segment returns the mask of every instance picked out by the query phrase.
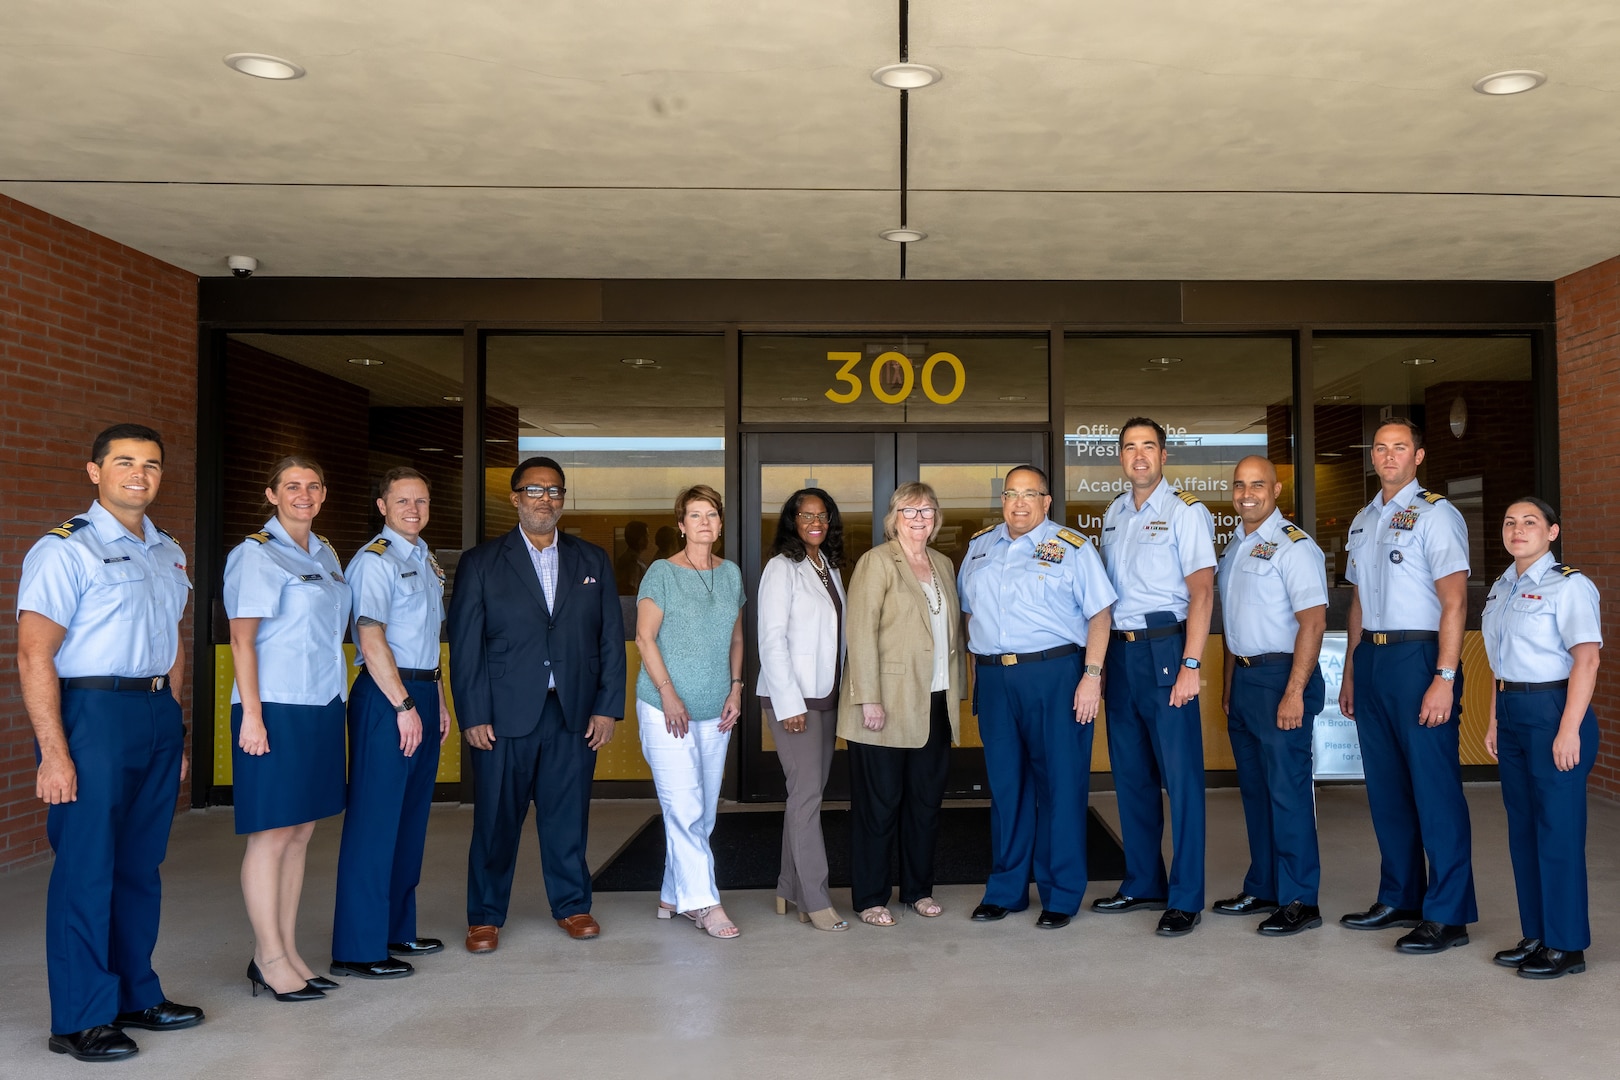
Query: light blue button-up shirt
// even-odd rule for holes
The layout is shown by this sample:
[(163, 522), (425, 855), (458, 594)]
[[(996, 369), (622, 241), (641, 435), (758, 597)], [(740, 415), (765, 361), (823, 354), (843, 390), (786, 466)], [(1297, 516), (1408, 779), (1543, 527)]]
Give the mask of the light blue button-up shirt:
[(1568, 573), (1548, 552), (1522, 574), (1517, 576), (1512, 565), (1493, 584), (1482, 617), (1482, 635), (1491, 668), (1497, 678), (1514, 682), (1550, 682), (1568, 679), (1574, 663), (1569, 650), (1575, 645), (1590, 642), (1602, 644), (1599, 592), (1589, 577), (1577, 571)]
[(958, 575), (958, 590), (963, 613), (970, 613), (968, 651), (981, 655), (1034, 652), (1069, 644), (1085, 645), (1089, 620), (1117, 599), (1095, 548), (1085, 537), (1046, 519), (1019, 538), (1010, 538), (1005, 522), (973, 538)]
[(1233, 536), (1216, 571), (1221, 598), (1223, 632), (1226, 649), (1239, 656), (1294, 652), (1299, 626), (1295, 612), (1327, 604), (1327, 584), (1324, 554), (1313, 538), (1290, 523), (1276, 509), (1250, 533)]
[(1185, 578), (1199, 570), (1216, 566), (1213, 519), (1209, 510), (1200, 501), (1189, 504), (1163, 478), (1139, 510), (1129, 489), (1112, 502), (1105, 513), (1101, 538), (1101, 555), (1118, 599), (1111, 614), (1114, 629), (1145, 629), (1147, 613), (1170, 612), (1178, 622), (1186, 619), (1190, 598)]
[(62, 524), (37, 541), (24, 559), (17, 597), (17, 612), (34, 611), (67, 630), (54, 660), (59, 678), (109, 676), (148, 678), (169, 673), (176, 660), (179, 646), (178, 624), (191, 590), (184, 552), (174, 540), (143, 517), (141, 538), (133, 535), (98, 501), (83, 515)]
[[(295, 544), (279, 521), (274, 517), (263, 527), (268, 539), (247, 538), (229, 554), (224, 574), (223, 601), (229, 618), (260, 618), (256, 641), (260, 701), (296, 705), (325, 705), (336, 697), (347, 697), (347, 666), (342, 642), (351, 607), (351, 594), (336, 556), (324, 540), (312, 533), (307, 551)], [(239, 687), (233, 684), (232, 704), (241, 703)]]
[(1469, 570), (1467, 527), (1458, 509), (1442, 497), (1431, 503), (1414, 478), (1392, 500), (1385, 501), (1382, 491), (1354, 519), (1348, 536), (1346, 577), (1356, 586), (1365, 631), (1438, 630), (1442, 611), (1434, 581), (1456, 572)]
[[(430, 670), (440, 665), (440, 626), (444, 618), (442, 573), (420, 536), (414, 544), (386, 525), (382, 532), (352, 558), (346, 572), (353, 599), (354, 641), (359, 642), (358, 620), (366, 617), (384, 625), (386, 638), (397, 667)], [(357, 647), (355, 664), (364, 665), (364, 658)]]

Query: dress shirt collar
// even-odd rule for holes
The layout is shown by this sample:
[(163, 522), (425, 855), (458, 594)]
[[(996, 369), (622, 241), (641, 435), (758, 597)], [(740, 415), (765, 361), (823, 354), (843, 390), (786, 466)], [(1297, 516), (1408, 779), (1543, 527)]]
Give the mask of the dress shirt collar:
[(1385, 507), (1392, 503), (1404, 506), (1408, 506), (1413, 502), (1417, 501), (1417, 492), (1422, 489), (1418, 482), (1415, 478), (1402, 488), (1392, 500), (1385, 500), (1382, 488), (1374, 499), (1372, 505), (1381, 513)]
[(110, 544), (121, 539), (138, 542), (147, 547), (157, 546), (162, 540), (162, 535), (144, 514), (142, 520), (142, 537), (137, 540), (98, 499), (91, 507), (85, 516), (91, 523), (99, 540), (105, 544)]
[[(1510, 577), (1510, 585), (1516, 586), (1518, 582), (1527, 580), (1539, 584), (1557, 563), (1553, 555), (1550, 550), (1534, 563), (1521, 575)], [(1507, 571), (1508, 576), (1514, 574), (1514, 565), (1510, 564)]]
[(395, 530), (385, 524), (379, 535), (390, 542), (389, 551), (403, 562), (421, 561), (427, 549), (426, 543), (419, 536), (415, 544), (407, 540)]

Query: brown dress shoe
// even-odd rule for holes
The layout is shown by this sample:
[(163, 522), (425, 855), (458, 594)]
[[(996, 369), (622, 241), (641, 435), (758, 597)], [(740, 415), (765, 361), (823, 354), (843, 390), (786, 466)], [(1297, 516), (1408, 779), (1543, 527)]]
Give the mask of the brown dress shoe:
[(497, 947), (500, 928), (492, 925), (475, 925), (468, 928), (466, 939), (466, 949), (472, 953), (487, 953), (495, 951)]
[(597, 938), (600, 934), (600, 926), (590, 913), (580, 913), (561, 919), (557, 919), (557, 925), (568, 933), (570, 937), (576, 940), (587, 940)]

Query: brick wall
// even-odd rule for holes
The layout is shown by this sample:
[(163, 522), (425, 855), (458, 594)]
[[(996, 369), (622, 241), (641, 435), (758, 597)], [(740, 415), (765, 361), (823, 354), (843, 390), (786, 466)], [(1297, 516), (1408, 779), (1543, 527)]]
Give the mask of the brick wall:
[[(0, 871), (22, 866), (48, 855), (44, 808), (36, 798), (32, 732), (15, 675), (15, 604), (17, 576), (23, 556), (45, 529), (85, 510), (95, 498), (83, 467), (96, 432), (115, 422), (149, 423), (165, 436), (167, 459), (163, 486), (151, 517), (176, 536), (188, 553), (195, 551), (196, 377), (197, 279), (184, 271), (0, 195), (0, 452), (8, 466), (0, 507), (0, 553), (5, 611), (0, 624), (0, 828)], [(192, 622), (190, 608), (183, 629), (189, 652)], [(191, 716), (188, 685), (185, 716)]]
[(1603, 732), (1603, 741), (1592, 777), (1592, 788), (1620, 797), (1620, 659), (1616, 647), (1620, 639), (1620, 513), (1620, 450), (1607, 441), (1620, 427), (1620, 257), (1565, 277), (1556, 283), (1558, 374), (1563, 559), (1589, 575), (1602, 593), (1603, 623), (1610, 645), (1599, 674), (1594, 704)]

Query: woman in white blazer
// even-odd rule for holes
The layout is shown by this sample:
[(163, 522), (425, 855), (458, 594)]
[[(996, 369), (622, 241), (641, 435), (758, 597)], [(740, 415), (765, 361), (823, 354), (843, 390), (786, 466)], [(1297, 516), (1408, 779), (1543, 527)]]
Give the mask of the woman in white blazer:
[(842, 523), (833, 497), (817, 487), (796, 491), (782, 507), (772, 557), (763, 570), (758, 593), (758, 643), (761, 664), (757, 687), (786, 778), (787, 799), (777, 900), (777, 912), (784, 915), (791, 903), (802, 921), (829, 932), (849, 929), (832, 905), (828, 891), (828, 866), (820, 820), (821, 799), (830, 771), (835, 741), (840, 676), (844, 657), (844, 589), (838, 569), (842, 560)]

